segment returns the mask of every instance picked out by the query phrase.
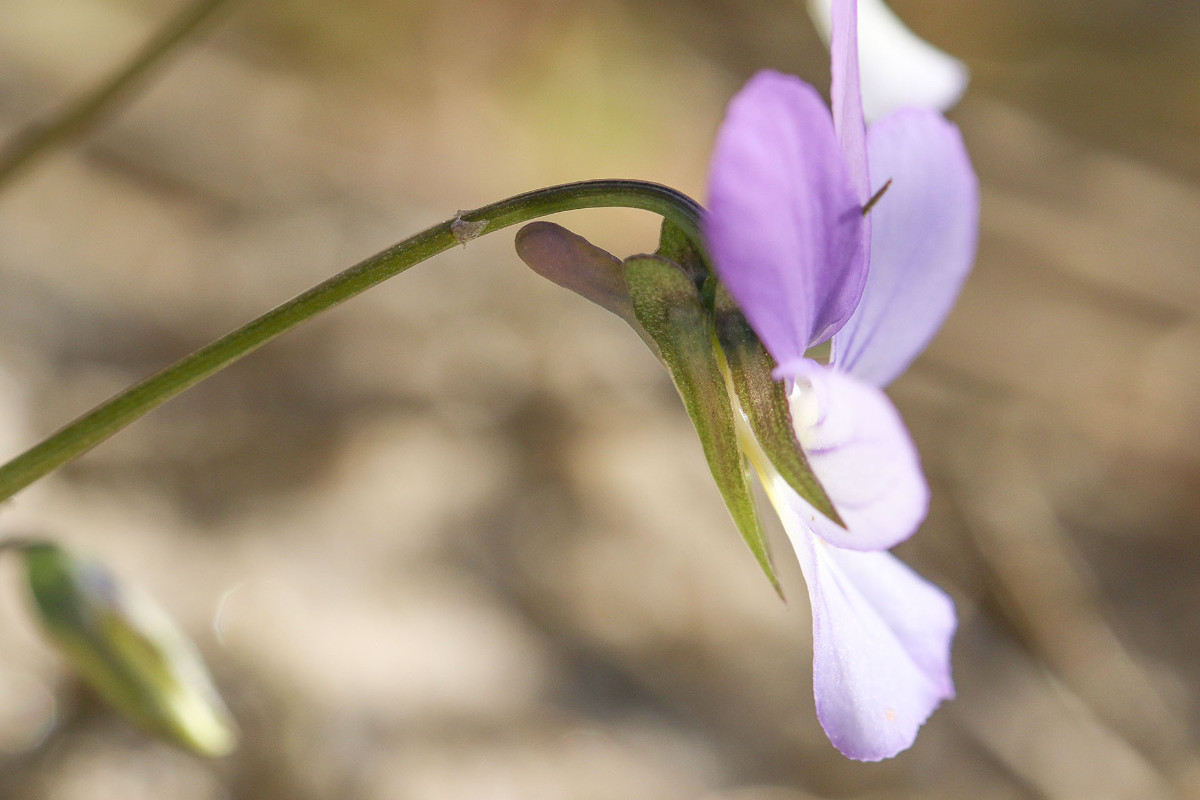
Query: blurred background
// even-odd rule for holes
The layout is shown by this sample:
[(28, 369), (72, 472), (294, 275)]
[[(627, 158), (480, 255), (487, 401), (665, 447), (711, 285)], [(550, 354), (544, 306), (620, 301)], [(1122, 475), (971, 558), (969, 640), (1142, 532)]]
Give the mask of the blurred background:
[[(811, 800), (815, 798), (1200, 798), (1200, 32), (1200, 5), (1190, 0), (892, 0), (914, 30), (970, 64), (973, 85), (952, 117), (962, 128), (983, 184), (983, 227), (978, 264), (955, 312), (929, 351), (890, 391), (916, 436), (934, 492), (928, 523), (898, 554), (955, 596), (962, 619), (954, 653), (958, 698), (935, 713), (911, 750), (882, 765), (849, 763), (823, 738), (812, 708), (810, 618), (799, 571), (777, 528), (771, 530), (791, 603), (781, 605), (736, 535), (669, 379), (624, 323), (528, 272), (503, 231), (441, 256), (304, 326), (172, 402), (0, 509), (3, 535), (41, 533), (96, 555), (156, 595), (198, 641), (244, 731), (240, 751), (216, 762), (191, 757), (134, 732), (69, 675), (33, 629), (13, 564), (0, 562), (0, 797), (24, 800), (433, 800)], [(774, 66), (827, 88), (827, 55), (800, 6), (790, 0), (340, 0), (234, 0), (95, 131), (0, 186), (0, 456), (8, 458), (118, 390), (342, 268), (456, 212), (542, 185), (595, 177), (635, 177), (666, 183), (702, 199), (709, 146), (727, 100), (755, 69)], [(126, 60), (182, 4), (165, 0), (3, 0), (0, 4), (0, 141), (60, 108)], [(656, 219), (636, 212), (589, 210), (559, 220), (621, 256), (654, 248)]]

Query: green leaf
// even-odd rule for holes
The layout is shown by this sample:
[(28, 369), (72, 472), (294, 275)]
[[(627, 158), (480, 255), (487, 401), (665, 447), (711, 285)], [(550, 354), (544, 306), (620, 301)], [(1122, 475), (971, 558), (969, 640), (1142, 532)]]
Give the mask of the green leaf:
[(120, 713), (145, 730), (207, 757), (229, 754), (236, 745), (237, 729), (214, 687), (195, 647), (156, 603), (134, 587), (120, 584), (106, 568), (96, 562), (79, 559), (50, 542), (24, 542), (14, 545), (22, 558), (35, 609), (48, 638), (87, 682)]
[(781, 383), (774, 379), (772, 373), (776, 365), (725, 288), (718, 285), (715, 296), (714, 309), (717, 339), (726, 357), (737, 397), (756, 439), (771, 463), (793, 490), (829, 519), (844, 528), (845, 524), (814, 473), (796, 437), (788, 400)]
[(638, 320), (657, 345), (701, 441), (710, 470), (735, 523), (776, 592), (783, 596), (751, 493), (746, 461), (738, 444), (733, 411), (712, 334), (711, 323), (693, 279), (672, 261), (656, 256), (635, 256), (625, 261), (625, 276)]

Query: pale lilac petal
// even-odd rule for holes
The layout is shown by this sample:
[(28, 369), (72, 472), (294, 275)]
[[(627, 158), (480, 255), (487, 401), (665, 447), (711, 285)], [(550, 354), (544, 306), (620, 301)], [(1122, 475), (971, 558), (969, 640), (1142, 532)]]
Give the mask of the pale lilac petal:
[(954, 696), (950, 667), (951, 642), (956, 628), (954, 605), (948, 596), (888, 553), (863, 553), (840, 550), (807, 533), (790, 534), (803, 526), (793, 522), (789, 532), (808, 586), (813, 615), (814, 693), (818, 717), (831, 742), (846, 756), (867, 762), (888, 758), (911, 746), (919, 729), (941, 702)]
[[(959, 100), (966, 88), (969, 77), (965, 65), (917, 36), (880, 0), (859, 0), (858, 24), (862, 104), (866, 121), (873, 122), (900, 108), (911, 107), (947, 110)], [(831, 39), (832, 17), (832, 0), (809, 0), (808, 7), (818, 30), (828, 44)]]
[(831, 26), (831, 84), (830, 93), (834, 125), (846, 156), (851, 181), (858, 195), (860, 203), (865, 203), (871, 195), (859, 71), (858, 16), (856, 0), (833, 0)]
[(862, 219), (828, 111), (813, 88), (791, 76), (767, 71), (756, 74), (731, 102), (717, 138), (708, 181), (708, 212), (703, 227), (719, 278), (725, 284), (774, 358), (781, 363), (800, 358), (810, 345), (831, 335), (848, 319), (858, 301), (866, 275)]
[(847, 527), (842, 528), (823, 516), (779, 479), (772, 475), (773, 493), (789, 512), (805, 520), (809, 529), (834, 546), (856, 550), (887, 550), (911, 536), (923, 521), (928, 509), (929, 491), (920, 464), (919, 455), (896, 409), (882, 391), (849, 375), (809, 361), (795, 362), (784, 377), (795, 381), (789, 398), (796, 435), (814, 472)]
[(834, 337), (834, 360), (838, 367), (881, 387), (902, 373), (936, 334), (953, 305), (974, 260), (978, 235), (979, 211), (979, 185), (957, 128), (933, 111), (911, 109), (895, 113), (871, 127), (868, 138), (872, 174), (880, 180), (892, 179), (892, 185), (871, 211), (872, 225), (871, 263), (864, 294), (852, 318)]

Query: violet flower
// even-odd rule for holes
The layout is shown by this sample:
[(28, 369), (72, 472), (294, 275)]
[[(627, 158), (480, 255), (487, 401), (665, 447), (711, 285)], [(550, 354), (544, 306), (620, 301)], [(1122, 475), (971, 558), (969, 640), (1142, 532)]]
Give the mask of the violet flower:
[[(706, 234), (717, 273), (778, 365), (775, 376), (786, 383), (796, 435), (815, 474), (847, 526), (843, 529), (819, 513), (784, 482), (747, 429), (741, 431), (742, 446), (759, 473), (796, 552), (808, 586), (814, 626), (814, 691), (818, 716), (833, 745), (850, 758), (878, 761), (912, 745), (919, 728), (941, 701), (953, 696), (949, 651), (957, 620), (949, 597), (885, 551), (912, 535), (927, 513), (928, 491), (915, 447), (895, 408), (880, 389), (904, 370), (940, 328), (973, 261), (978, 227), (978, 185), (957, 129), (933, 111), (909, 109), (890, 114), (866, 131), (860, 97), (855, 1), (833, 1), (831, 117), (815, 90), (800, 80), (772, 72), (759, 72), (731, 102), (717, 141), (710, 170)], [(827, 366), (805, 357), (807, 349), (832, 338), (832, 356)], [(887, 179), (893, 183), (867, 214), (862, 213), (870, 197)]]

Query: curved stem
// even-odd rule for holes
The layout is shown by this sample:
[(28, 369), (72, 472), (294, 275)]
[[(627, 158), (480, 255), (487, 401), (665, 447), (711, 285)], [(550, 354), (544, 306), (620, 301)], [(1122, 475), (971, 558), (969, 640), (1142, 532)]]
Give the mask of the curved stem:
[(694, 200), (666, 186), (634, 180), (598, 180), (562, 185), (529, 192), (467, 212), (417, 234), (349, 268), (106, 401), (0, 468), (0, 502), (33, 482), (84, 453), (167, 400), (308, 319), (449, 248), (494, 231), (552, 213), (595, 207), (627, 207), (650, 211), (667, 218), (692, 238), (703, 252), (699, 224), (701, 208)]

